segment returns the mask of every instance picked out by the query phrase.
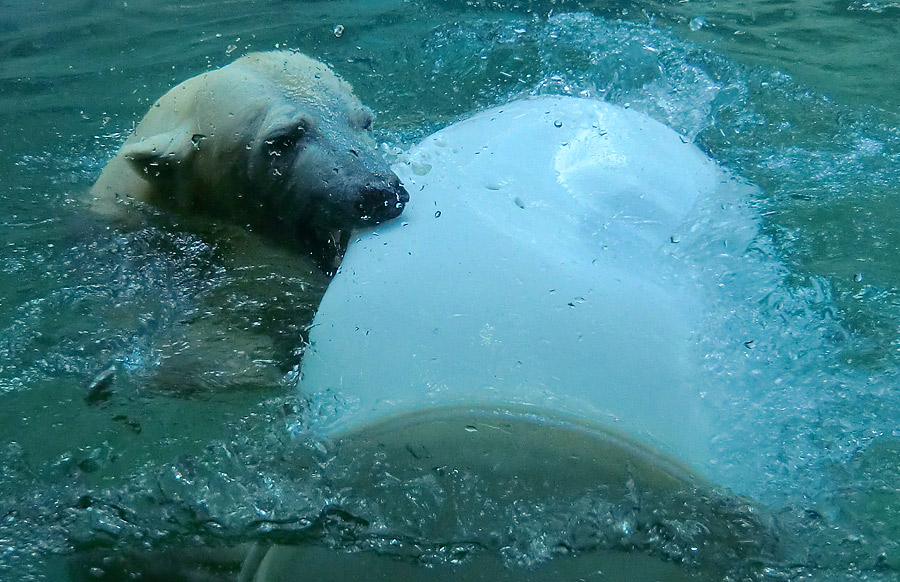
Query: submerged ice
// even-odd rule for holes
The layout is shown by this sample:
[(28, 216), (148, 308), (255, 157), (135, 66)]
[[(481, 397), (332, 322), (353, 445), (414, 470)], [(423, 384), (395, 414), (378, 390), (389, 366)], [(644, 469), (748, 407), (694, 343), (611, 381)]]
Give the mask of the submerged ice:
[[(333, 434), (402, 412), (452, 405), (524, 406), (535, 414), (566, 414), (588, 419), (647, 442), (709, 476), (716, 462), (710, 445), (715, 439), (714, 410), (704, 397), (708, 388), (695, 335), (716, 294), (672, 247), (691, 246), (711, 235), (688, 221), (712, 201), (735, 201), (752, 193), (672, 130), (644, 115), (599, 101), (562, 97), (546, 97), (514, 102), (476, 115), (424, 139), (396, 169), (413, 196), (402, 219), (365, 234), (353, 242), (316, 315), (302, 369), (301, 392), (331, 391), (346, 404), (327, 432)], [(731, 213), (728, 243), (740, 254), (757, 232), (752, 215)], [(720, 206), (720, 221), (730, 217)]]

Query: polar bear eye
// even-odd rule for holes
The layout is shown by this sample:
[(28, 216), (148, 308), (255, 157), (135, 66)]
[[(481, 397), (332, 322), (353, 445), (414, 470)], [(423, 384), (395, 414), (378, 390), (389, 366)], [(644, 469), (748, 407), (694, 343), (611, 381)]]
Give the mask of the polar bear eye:
[(271, 155), (279, 155), (284, 152), (293, 148), (296, 142), (294, 136), (290, 135), (280, 135), (272, 138), (266, 141), (267, 145), (269, 146)]
[(307, 124), (303, 122), (298, 122), (297, 124), (283, 128), (269, 137), (265, 142), (271, 156), (279, 156), (294, 149), (303, 138), (307, 131)]

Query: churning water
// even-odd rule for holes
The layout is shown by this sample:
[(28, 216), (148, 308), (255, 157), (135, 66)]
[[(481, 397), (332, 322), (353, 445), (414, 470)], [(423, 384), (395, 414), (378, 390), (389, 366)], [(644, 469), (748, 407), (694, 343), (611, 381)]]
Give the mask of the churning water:
[[(701, 387), (720, 413), (716, 480), (753, 498), (771, 518), (777, 550), (737, 552), (732, 579), (895, 580), (900, 567), (900, 269), (897, 265), (900, 174), (900, 6), (895, 2), (773, 3), (529, 1), (445, 0), (154, 2), (136, 0), (103, 7), (89, 1), (29, 2), (0, 2), (0, 470), (0, 578), (60, 580), (66, 555), (103, 547), (140, 554), (164, 547), (233, 546), (244, 541), (269, 540), (386, 553), (413, 563), (463, 562), (482, 551), (460, 540), (390, 539), (365, 529), (378, 521), (378, 504), (349, 498), (334, 482), (329, 455), (306, 428), (332, 413), (330, 401), (296, 398), (291, 384), (314, 311), (328, 281), (302, 258), (233, 227), (160, 214), (139, 230), (118, 230), (89, 215), (84, 194), (147, 106), (177, 82), (254, 50), (299, 49), (332, 65), (379, 114), (379, 137), (397, 150), (460, 117), (521, 96), (552, 94), (593, 97), (642, 111), (674, 129), (758, 189), (748, 211), (759, 217), (760, 232), (743, 256), (709, 244), (689, 251), (723, 298), (696, 332), (708, 379)], [(615, 511), (589, 502), (562, 509), (550, 502), (539, 508), (514, 505), (500, 555), (508, 567), (519, 568), (551, 560), (575, 527), (592, 529), (601, 549), (636, 549), (690, 566), (692, 519), (673, 520), (669, 537), (625, 533)], [(400, 484), (407, 502), (439, 494), (425, 480)], [(91, 383), (110, 367), (117, 373), (109, 395)]]

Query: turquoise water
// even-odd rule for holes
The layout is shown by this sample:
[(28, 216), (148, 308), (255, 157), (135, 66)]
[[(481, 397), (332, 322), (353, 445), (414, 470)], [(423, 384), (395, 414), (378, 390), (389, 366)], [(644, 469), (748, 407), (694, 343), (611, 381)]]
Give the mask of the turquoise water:
[[(728, 293), (697, 335), (708, 356), (709, 390), (722, 413), (719, 480), (751, 494), (779, 523), (781, 552), (735, 565), (734, 575), (762, 579), (893, 580), (900, 565), (900, 422), (896, 379), (900, 370), (900, 269), (897, 265), (900, 171), (900, 7), (895, 2), (777, 3), (714, 2), (642, 3), (457, 1), (211, 2), (154, 3), (134, 0), (109, 7), (86, 1), (0, 3), (0, 395), (0, 578), (57, 580), (56, 559), (82, 547), (151, 547), (298, 535), (313, 516), (341, 495), (313, 477), (299, 478), (288, 459), (308, 450), (287, 435), (328, 411), (329, 402), (301, 402), (292, 395), (291, 378), (316, 305), (328, 282), (303, 260), (230, 227), (160, 214), (138, 231), (117, 230), (88, 214), (84, 194), (136, 120), (170, 85), (252, 50), (296, 48), (331, 64), (378, 113), (379, 138), (397, 148), (467, 114), (523, 95), (566, 94), (604, 99), (645, 112), (691, 139), (712, 157), (761, 189), (751, 207), (762, 217), (762, 233), (746, 257), (700, 256)], [(538, 548), (550, 533), (522, 528), (510, 565), (545, 560)], [(93, 378), (110, 366), (117, 371), (113, 397), (96, 405), (84, 401)], [(684, 546), (661, 553), (676, 561)]]

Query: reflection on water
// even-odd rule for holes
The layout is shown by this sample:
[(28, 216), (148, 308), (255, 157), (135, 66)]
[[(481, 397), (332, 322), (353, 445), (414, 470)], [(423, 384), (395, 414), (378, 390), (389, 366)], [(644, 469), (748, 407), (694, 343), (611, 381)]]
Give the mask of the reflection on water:
[[(764, 216), (764, 235), (741, 262), (720, 262), (712, 252), (699, 256), (729, 292), (703, 331), (709, 374), (729, 430), (721, 435), (723, 475), (733, 466), (753, 467), (750, 489), (780, 522), (783, 556), (739, 565), (761, 579), (893, 579), (900, 564), (896, 451), (900, 276), (896, 264), (900, 134), (897, 129), (897, 5), (890, 2), (768, 4), (763, 8), (741, 2), (639, 3), (546, 2), (307, 1), (150, 3), (144, 0), (109, 5), (76, 1), (0, 3), (0, 208), (0, 512), (0, 572), (5, 579), (58, 579), (48, 556), (95, 546), (151, 547), (289, 536), (332, 503), (336, 494), (286, 461), (317, 452), (322, 443), (305, 440), (307, 425), (333, 412), (333, 401), (295, 402), (290, 393), (291, 373), (326, 280), (300, 257), (231, 228), (161, 214), (137, 231), (119, 231), (87, 215), (82, 195), (143, 111), (172, 84), (252, 50), (298, 48), (333, 65), (379, 115), (380, 137), (398, 148), (469, 112), (535, 92), (604, 98), (646, 112), (698, 143), (707, 153), (762, 188), (754, 208)], [(92, 405), (83, 400), (94, 376), (111, 366), (117, 373), (111, 398)], [(611, 533), (607, 525), (583, 516), (593, 531)]]

